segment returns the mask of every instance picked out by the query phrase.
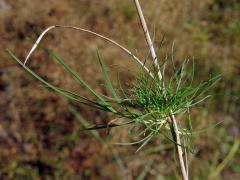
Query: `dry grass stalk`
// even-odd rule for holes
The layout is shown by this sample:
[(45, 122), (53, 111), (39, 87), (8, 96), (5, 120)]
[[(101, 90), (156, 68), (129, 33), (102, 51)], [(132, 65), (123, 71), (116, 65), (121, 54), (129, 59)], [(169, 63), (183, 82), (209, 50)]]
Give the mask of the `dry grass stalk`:
[[(158, 76), (160, 80), (162, 79), (162, 75), (160, 71), (158, 62), (154, 47), (153, 43), (151, 39), (145, 19), (142, 11), (141, 6), (138, 0), (134, 0), (138, 14), (141, 21), (141, 22), (148, 46), (150, 50), (153, 60), (155, 66), (158, 72)], [(176, 137), (177, 147), (178, 155), (181, 169), (182, 175), (184, 180), (187, 180), (188, 178), (187, 172), (189, 172), (186, 169), (183, 157), (182, 145), (180, 137), (176, 119), (174, 115), (171, 112), (170, 114), (170, 119), (173, 126)], [(186, 157), (186, 154), (185, 155)]]
[(53, 29), (57, 28), (61, 28), (70, 29), (81, 31), (98, 37), (106, 41), (111, 43), (116, 46), (122, 50), (127, 54), (131, 56), (135, 61), (143, 67), (152, 78), (154, 78), (154, 77), (151, 71), (143, 64), (141, 60), (137, 57), (130, 51), (126, 48), (115, 41), (98, 33), (82, 28), (73, 26), (59, 25), (54, 25), (45, 29), (38, 38), (32, 47), (25, 59), (24, 64), (25, 65), (30, 57), (33, 53), (39, 44), (42, 39), (46, 34), (48, 32)]

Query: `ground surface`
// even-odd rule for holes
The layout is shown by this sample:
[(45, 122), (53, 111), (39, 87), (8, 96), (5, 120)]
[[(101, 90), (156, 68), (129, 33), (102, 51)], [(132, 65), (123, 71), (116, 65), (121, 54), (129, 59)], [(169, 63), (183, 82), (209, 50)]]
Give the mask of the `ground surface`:
[[(174, 153), (174, 149), (169, 142), (160, 138), (155, 140), (147, 147), (138, 153), (134, 153), (138, 146), (121, 146), (113, 145), (114, 142), (131, 140), (126, 129), (116, 128), (109, 133), (104, 130), (95, 136), (88, 132), (82, 131), (83, 125), (76, 116), (69, 108), (69, 104), (63, 98), (43, 87), (23, 70), (6, 54), (5, 49), (10, 48), (19, 58), (23, 60), (36, 37), (47, 27), (54, 24), (63, 24), (83, 27), (106, 35), (125, 45), (137, 53), (142, 58), (146, 56), (147, 51), (144, 39), (132, 1), (126, 0), (79, 0), (47, 0), (0, 0), (0, 136), (0, 179), (137, 179), (173, 179), (180, 178)], [(223, 121), (222, 125), (196, 136), (196, 142), (197, 154), (190, 159), (190, 173), (193, 179), (206, 179), (212, 176), (215, 179), (240, 179), (240, 154), (233, 149), (239, 141), (239, 126), (240, 108), (239, 99), (240, 85), (239, 81), (240, 75), (240, 13), (240, 5), (238, 1), (204, 0), (200, 2), (185, 0), (181, 1), (171, 0), (141, 1), (152, 33), (155, 25), (157, 46), (164, 34), (166, 40), (160, 56), (165, 57), (167, 52), (171, 52), (172, 43), (175, 39), (175, 55), (176, 63), (181, 62), (184, 58), (194, 56), (196, 60), (197, 82), (214, 73), (223, 73), (222, 80), (212, 90), (213, 97), (193, 112), (194, 128), (199, 129), (207, 127), (218, 122)], [(134, 71), (136, 69), (130, 58), (118, 49), (92, 36), (69, 30), (53, 30), (43, 41), (41, 45), (52, 49), (59, 54), (95, 89), (102, 93), (106, 93), (102, 85), (103, 81), (96, 56), (97, 46), (112, 71), (116, 70), (113, 65), (121, 65)], [(77, 91), (82, 95), (88, 96), (87, 92), (62, 68), (48, 58), (40, 48), (34, 54), (29, 62), (29, 66), (49, 81), (62, 87)], [(105, 124), (112, 119), (111, 115), (79, 105), (77, 109), (90, 124)], [(126, 70), (121, 70), (122, 79), (126, 82), (133, 80)], [(107, 138), (107, 143), (102, 143), (94, 137)], [(215, 176), (213, 172), (218, 172)]]

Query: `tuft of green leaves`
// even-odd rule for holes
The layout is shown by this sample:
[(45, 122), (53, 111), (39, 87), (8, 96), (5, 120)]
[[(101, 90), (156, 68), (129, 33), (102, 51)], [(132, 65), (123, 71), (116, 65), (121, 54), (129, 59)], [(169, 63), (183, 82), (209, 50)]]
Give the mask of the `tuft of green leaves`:
[[(128, 120), (121, 124), (110, 123), (106, 125), (86, 128), (88, 130), (95, 130), (105, 128), (109, 128), (132, 124), (135, 126), (143, 126), (142, 130), (138, 132), (138, 136), (143, 138), (135, 142), (125, 143), (118, 143), (124, 145), (141, 144), (137, 150), (138, 151), (143, 147), (154, 137), (159, 133), (160, 133), (175, 143), (175, 139), (168, 137), (167, 133), (171, 132), (171, 128), (168, 122), (169, 116), (171, 114), (188, 113), (188, 124), (187, 128), (180, 128), (179, 133), (187, 138), (188, 146), (192, 147), (193, 141), (193, 129), (189, 112), (191, 108), (195, 106), (209, 97), (205, 92), (220, 79), (220, 75), (214, 76), (198, 84), (194, 85), (193, 81), (195, 73), (194, 59), (192, 62), (189, 69), (190, 60), (185, 60), (180, 66), (168, 79), (164, 77), (165, 81), (157, 79), (157, 71), (153, 78), (144, 72), (142, 67), (139, 68), (139, 73), (135, 76), (135, 80), (129, 89), (124, 89), (119, 81), (118, 86), (122, 93), (119, 93), (113, 85), (102, 57), (100, 55), (97, 49), (97, 55), (102, 73), (105, 80), (106, 88), (113, 97), (103, 96), (95, 91), (70, 67), (65, 63), (63, 59), (51, 51), (47, 50), (48, 55), (55, 60), (67, 70), (88, 91), (94, 96), (94, 99), (87, 98), (75, 93), (56, 86), (48, 82), (22, 63), (10, 50), (7, 50), (10, 56), (30, 74), (41, 82), (47, 87), (73, 101), (114, 114), (117, 119), (123, 119)], [(165, 76), (165, 71), (168, 61), (169, 60), (165, 60), (160, 69), (163, 75)]]

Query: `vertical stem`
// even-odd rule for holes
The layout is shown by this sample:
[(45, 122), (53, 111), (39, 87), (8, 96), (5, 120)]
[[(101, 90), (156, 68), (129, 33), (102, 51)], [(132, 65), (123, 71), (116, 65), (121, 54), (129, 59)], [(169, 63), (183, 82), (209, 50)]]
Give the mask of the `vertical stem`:
[[(144, 16), (142, 11), (141, 6), (138, 0), (134, 0), (137, 11), (140, 19), (141, 23), (145, 36), (147, 43), (151, 53), (154, 64), (158, 72), (159, 81), (160, 80), (162, 79), (162, 76), (157, 59), (157, 57), (155, 51), (154, 46), (152, 42)], [(181, 143), (180, 137), (177, 124), (175, 117), (171, 112), (170, 115), (171, 122), (173, 126), (174, 132), (176, 136), (177, 148), (179, 160), (180, 165), (182, 174), (184, 180), (188, 180), (187, 172), (185, 166), (183, 157), (183, 153)]]
[(175, 135), (176, 135), (177, 149), (179, 160), (180, 165), (182, 174), (184, 180), (188, 180), (187, 170), (186, 170), (184, 161), (183, 157), (183, 153), (181, 143), (181, 141), (178, 129), (177, 123), (174, 115), (172, 114), (170, 114), (171, 123), (172, 123)]
[(188, 172), (189, 174), (188, 169), (189, 169), (188, 166), (188, 154), (186, 145), (186, 141), (184, 139), (184, 152), (185, 162), (185, 166), (187, 178), (189, 177), (188, 174), (189, 176)]
[(159, 80), (163, 79), (162, 78), (162, 76), (158, 62), (156, 54), (153, 43), (150, 36), (147, 26), (142, 10), (140, 4), (138, 0), (135, 0), (135, 5), (140, 19), (141, 23), (145, 36), (148, 46), (150, 50), (153, 61), (156, 69), (157, 69)]

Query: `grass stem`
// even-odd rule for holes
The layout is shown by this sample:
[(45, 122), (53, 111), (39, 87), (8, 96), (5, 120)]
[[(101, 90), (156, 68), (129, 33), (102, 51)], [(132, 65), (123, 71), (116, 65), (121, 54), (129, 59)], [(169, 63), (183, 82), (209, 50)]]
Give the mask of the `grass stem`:
[[(159, 66), (153, 43), (150, 36), (148, 29), (143, 13), (141, 6), (138, 0), (135, 0), (135, 5), (139, 16), (144, 33), (146, 40), (152, 56), (153, 61), (158, 73), (158, 76), (159, 80), (162, 80), (162, 75)], [(170, 112), (170, 116), (171, 122), (173, 126), (175, 135), (176, 135), (177, 148), (179, 160), (181, 168), (182, 175), (184, 180), (187, 180), (188, 178), (183, 157), (183, 152), (182, 150), (180, 137), (176, 120), (175, 116), (171, 113)]]
[(146, 22), (143, 14), (141, 6), (138, 0), (135, 0), (135, 5), (140, 19), (141, 23), (144, 33), (149, 49), (151, 53), (155, 68), (157, 69), (159, 80), (163, 79), (162, 78), (162, 76), (158, 62), (156, 53), (154, 47), (153, 43), (150, 36)]
[(188, 174), (187, 176), (188, 172), (187, 174), (188, 171), (186, 170), (183, 156), (183, 152), (181, 144), (181, 141), (178, 128), (175, 116), (171, 114), (170, 115), (171, 123), (172, 123), (174, 131), (176, 138), (177, 145), (177, 149), (179, 160), (180, 165), (182, 174), (184, 180), (188, 180)]
[(82, 28), (73, 26), (61, 25), (54, 25), (45, 29), (38, 38), (32, 47), (25, 59), (24, 64), (25, 65), (32, 54), (35, 50), (42, 39), (46, 34), (48, 32), (53, 29), (58, 28), (71, 29), (81, 31), (98, 37), (102, 39), (111, 43), (119, 48), (132, 57), (133, 57), (134, 60), (143, 67), (152, 78), (154, 78), (153, 74), (152, 73), (145, 65), (142, 61), (129, 50), (115, 41), (98, 33)]

